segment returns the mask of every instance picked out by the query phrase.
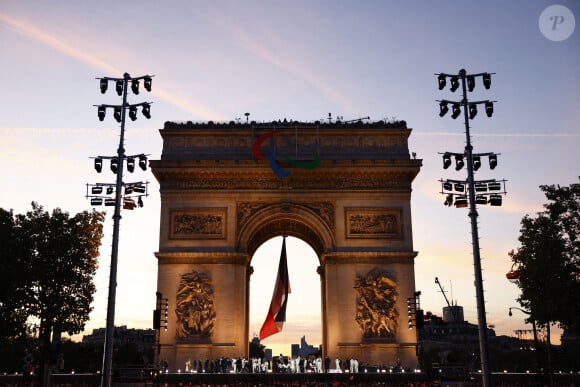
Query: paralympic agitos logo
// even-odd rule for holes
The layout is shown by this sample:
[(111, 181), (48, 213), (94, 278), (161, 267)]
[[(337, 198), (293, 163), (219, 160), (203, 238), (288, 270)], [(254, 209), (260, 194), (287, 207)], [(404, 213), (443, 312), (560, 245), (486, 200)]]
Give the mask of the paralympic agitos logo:
[[(268, 157), (272, 171), (280, 178), (285, 178), (289, 176), (292, 171), (283, 169), (278, 165), (274, 144), (272, 142), (270, 149), (269, 155)], [(260, 148), (264, 142), (264, 141), (280, 132), (281, 130), (275, 129), (260, 136), (254, 143), (252, 148), (252, 152), (255, 158), (260, 159), (265, 159), (265, 156), (261, 154)], [(317, 154), (313, 161), (300, 161), (287, 157), (286, 160), (292, 167), (311, 170), (317, 168), (320, 164), (320, 156)]]

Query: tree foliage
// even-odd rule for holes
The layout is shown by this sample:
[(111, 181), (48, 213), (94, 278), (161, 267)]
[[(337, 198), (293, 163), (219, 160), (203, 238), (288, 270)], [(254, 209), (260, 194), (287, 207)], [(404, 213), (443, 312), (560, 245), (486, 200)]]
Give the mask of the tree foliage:
[(519, 241), (521, 245), (516, 251), (512, 250), (509, 254), (519, 275), (517, 284), (521, 291), (518, 301), (522, 307), (531, 312), (530, 319), (536, 321), (541, 327), (556, 322), (562, 327), (575, 330), (580, 329), (580, 266), (580, 241), (578, 237), (580, 233), (580, 184), (573, 184), (568, 187), (545, 185), (540, 187), (550, 202), (544, 205), (545, 210), (533, 217), (526, 215), (522, 220)]
[(8, 340), (24, 335), (28, 324), (36, 321), (39, 329), (39, 337), (46, 346), (50, 341), (51, 334), (66, 332), (72, 335), (82, 331), (90, 313), (95, 287), (93, 280), (98, 264), (99, 248), (101, 244), (104, 214), (96, 211), (89, 212), (85, 211), (72, 216), (58, 208), (49, 213), (34, 201), (30, 212), (16, 215), (0, 208), (0, 276), (0, 317), (2, 322), (1, 339)]

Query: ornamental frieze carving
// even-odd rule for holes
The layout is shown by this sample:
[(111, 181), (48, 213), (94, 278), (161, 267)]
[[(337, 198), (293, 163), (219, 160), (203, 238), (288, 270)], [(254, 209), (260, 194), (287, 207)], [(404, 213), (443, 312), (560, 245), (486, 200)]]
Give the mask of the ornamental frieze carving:
[(347, 238), (371, 238), (394, 239), (403, 239), (402, 210), (399, 208), (373, 208), (345, 207), (346, 235)]
[[(284, 203), (284, 208), (288, 209), (290, 205), (294, 205), (307, 208), (317, 214), (331, 230), (334, 230), (334, 203), (327, 201), (316, 202)], [(263, 209), (270, 206), (274, 206), (279, 205), (266, 202), (242, 202), (237, 204), (237, 229), (240, 230), (254, 214)]]
[(214, 295), (213, 286), (209, 277), (206, 273), (201, 273), (193, 270), (192, 272), (181, 275), (176, 296), (176, 308), (175, 312), (177, 317), (176, 336), (178, 340), (207, 340), (211, 336), (216, 316), (214, 308)]
[(366, 190), (403, 189), (410, 189), (411, 184), (414, 174), (412, 173), (395, 176), (364, 176), (360, 177), (348, 176), (323, 176), (311, 174), (308, 178), (290, 176), (282, 181), (272, 173), (272, 177), (265, 177), (261, 178), (251, 177), (246, 178), (240, 177), (227, 177), (213, 176), (179, 179), (165, 179), (161, 181), (161, 188), (173, 190), (254, 190), (277, 189), (281, 187), (290, 186), (296, 189), (344, 190), (362, 189)]
[(170, 211), (170, 239), (225, 239), (226, 235), (226, 216), (227, 208), (198, 208), (176, 209)]
[(396, 308), (396, 303), (398, 298), (397, 283), (377, 268), (373, 268), (370, 272), (363, 276), (357, 275), (354, 288), (357, 295), (357, 306), (355, 319), (363, 333), (364, 338), (369, 339), (394, 338), (397, 329), (399, 314)]

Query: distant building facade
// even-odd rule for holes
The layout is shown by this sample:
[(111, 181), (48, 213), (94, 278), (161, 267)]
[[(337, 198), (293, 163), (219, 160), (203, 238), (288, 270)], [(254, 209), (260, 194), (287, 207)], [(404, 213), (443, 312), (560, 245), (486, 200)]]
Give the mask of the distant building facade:
[(319, 348), (308, 344), (306, 341), (305, 336), (302, 336), (300, 344), (291, 344), (291, 355), (293, 358), (300, 357), (307, 358), (308, 356), (316, 354), (318, 352)]
[[(125, 325), (114, 327), (114, 340), (115, 344), (128, 344), (132, 343), (135, 344), (138, 350), (142, 350), (152, 348), (155, 342), (155, 331), (152, 329), (141, 329), (129, 328)], [(82, 343), (89, 345), (103, 345), (105, 341), (106, 329), (104, 328), (93, 329), (91, 334), (83, 336)]]

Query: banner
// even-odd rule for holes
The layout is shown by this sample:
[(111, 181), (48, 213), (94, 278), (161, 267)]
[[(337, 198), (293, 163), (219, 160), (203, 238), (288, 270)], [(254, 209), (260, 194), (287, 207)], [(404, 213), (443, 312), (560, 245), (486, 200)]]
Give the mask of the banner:
[(289, 281), (286, 250), (285, 240), (284, 236), (282, 247), (276, 282), (269, 310), (265, 321), (260, 331), (259, 338), (262, 340), (267, 337), (280, 332), (283, 328), (284, 323), (286, 319), (286, 310), (288, 295), (291, 291)]

